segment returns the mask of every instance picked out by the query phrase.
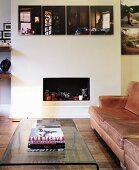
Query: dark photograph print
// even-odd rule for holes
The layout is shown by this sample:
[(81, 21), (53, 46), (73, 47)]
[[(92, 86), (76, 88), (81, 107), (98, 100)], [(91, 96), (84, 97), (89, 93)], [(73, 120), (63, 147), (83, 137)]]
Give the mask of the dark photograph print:
[(18, 29), (20, 34), (23, 35), (41, 35), (41, 6), (19, 6), (18, 9)]
[(101, 35), (108, 35), (113, 34), (113, 6), (91, 6), (91, 33), (92, 35), (96, 34)]
[(139, 28), (139, 0), (121, 0), (121, 27), (130, 28)]
[(139, 54), (139, 29), (135, 28), (122, 28), (121, 31), (121, 50), (122, 54), (129, 55), (135, 55)]
[(43, 35), (64, 35), (65, 33), (65, 6), (43, 6)]
[(89, 6), (67, 6), (67, 34), (70, 35), (88, 35), (89, 33)]

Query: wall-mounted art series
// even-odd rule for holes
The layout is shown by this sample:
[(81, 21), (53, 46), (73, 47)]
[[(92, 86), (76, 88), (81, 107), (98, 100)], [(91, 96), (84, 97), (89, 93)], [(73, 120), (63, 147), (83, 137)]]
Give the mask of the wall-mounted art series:
[(11, 43), (11, 23), (4, 23), (3, 26), (3, 30), (0, 30), (0, 44), (6, 43), (9, 44)]
[(113, 6), (90, 6), (92, 7), (86, 6), (34, 6), (19, 6), (18, 9), (19, 20), (18, 24), (18, 28), (20, 35), (74, 35), (91, 35), (95, 34), (100, 35), (108, 35), (113, 34)]
[(121, 0), (121, 53), (124, 55), (134, 55), (139, 54), (139, 0), (134, 1), (132, 0)]

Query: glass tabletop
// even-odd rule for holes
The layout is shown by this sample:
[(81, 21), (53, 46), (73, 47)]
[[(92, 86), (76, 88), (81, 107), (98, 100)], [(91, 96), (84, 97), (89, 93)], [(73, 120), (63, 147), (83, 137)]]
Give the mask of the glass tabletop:
[(92, 156), (87, 146), (76, 127), (72, 119), (59, 119), (64, 136), (65, 140), (65, 150), (63, 151), (55, 151), (49, 152), (51, 151), (41, 152), (28, 152), (28, 141), (32, 126), (33, 123), (36, 122), (36, 119), (26, 119), (21, 121), (12, 138), (5, 152), (1, 162), (0, 163), (1, 167), (3, 165), (56, 165), (95, 165), (97, 169), (99, 169), (97, 164), (93, 157)]

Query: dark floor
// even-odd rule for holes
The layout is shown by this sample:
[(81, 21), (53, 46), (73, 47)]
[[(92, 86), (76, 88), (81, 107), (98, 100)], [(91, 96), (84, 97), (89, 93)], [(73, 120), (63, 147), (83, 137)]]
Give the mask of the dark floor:
[(119, 160), (117, 158), (106, 144), (97, 133), (96, 131), (91, 129), (90, 124), (90, 123), (89, 119), (74, 119), (75, 122), (78, 129), (79, 129), (80, 133), (86, 142), (92, 155), (95, 159), (98, 164), (99, 164), (100, 170), (121, 170)]

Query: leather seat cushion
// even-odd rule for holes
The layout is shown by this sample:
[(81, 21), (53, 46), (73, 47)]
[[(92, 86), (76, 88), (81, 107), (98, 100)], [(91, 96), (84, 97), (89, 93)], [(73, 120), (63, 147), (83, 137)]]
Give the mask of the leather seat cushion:
[(118, 146), (122, 149), (124, 148), (124, 139), (129, 138), (139, 138), (139, 122), (129, 122), (126, 120), (127, 121), (115, 120), (108, 120), (104, 122), (105, 124), (105, 126), (103, 126), (104, 129), (111, 138), (115, 141)]
[(126, 139), (124, 142), (124, 146), (125, 154), (129, 156), (127, 157), (130, 157), (139, 167), (139, 139), (134, 138), (132, 139)]

